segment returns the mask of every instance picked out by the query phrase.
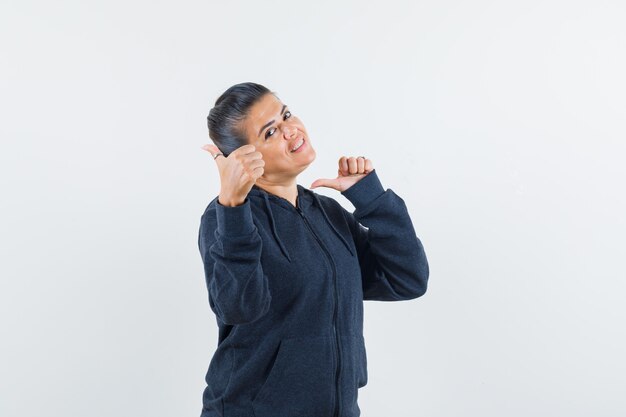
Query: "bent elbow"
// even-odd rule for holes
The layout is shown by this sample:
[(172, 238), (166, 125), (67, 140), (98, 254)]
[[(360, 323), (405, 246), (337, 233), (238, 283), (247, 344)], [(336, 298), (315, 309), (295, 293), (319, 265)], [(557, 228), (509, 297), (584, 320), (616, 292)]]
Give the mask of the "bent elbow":
[(420, 285), (417, 286), (411, 290), (411, 291), (406, 299), (409, 300), (418, 298), (424, 295), (427, 291), (427, 281), (420, 281)]
[(427, 266), (424, 271), (417, 274), (416, 278), (408, 296), (407, 300), (414, 299), (418, 298), (422, 296), (427, 292), (428, 284), (429, 272)]

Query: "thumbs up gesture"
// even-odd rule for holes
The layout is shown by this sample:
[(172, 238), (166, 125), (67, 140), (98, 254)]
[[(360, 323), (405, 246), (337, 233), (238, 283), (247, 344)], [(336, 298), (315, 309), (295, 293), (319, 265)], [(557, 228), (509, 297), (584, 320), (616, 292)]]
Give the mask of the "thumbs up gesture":
[(339, 167), (337, 179), (318, 179), (313, 182), (310, 188), (312, 189), (320, 186), (325, 187), (332, 188), (338, 191), (342, 192), (349, 188), (368, 174), (374, 169), (371, 160), (367, 159), (364, 157), (348, 157), (342, 156), (338, 162)]
[(262, 158), (261, 152), (255, 151), (255, 146), (251, 144), (247, 144), (238, 148), (225, 157), (218, 148), (215, 145), (207, 144), (201, 147), (213, 156), (217, 155), (214, 159), (218, 169), (221, 183), (221, 188), (218, 199), (220, 204), (227, 206), (237, 206), (243, 204), (249, 192), (259, 177), (263, 175), (265, 162)]

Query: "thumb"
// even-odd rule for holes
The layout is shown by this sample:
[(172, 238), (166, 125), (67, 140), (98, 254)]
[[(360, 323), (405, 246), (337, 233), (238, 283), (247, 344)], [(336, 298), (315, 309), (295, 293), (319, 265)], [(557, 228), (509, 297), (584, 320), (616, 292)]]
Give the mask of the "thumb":
[(217, 159), (222, 159), (220, 158), (215, 158), (215, 154), (216, 155), (222, 152), (217, 147), (217, 146), (210, 144), (206, 144), (201, 147), (201, 148), (206, 151), (209, 152), (216, 161), (218, 164)]
[(336, 190), (339, 190), (340, 185), (338, 179), (325, 179), (321, 178), (323, 179), (318, 179), (313, 182), (309, 188), (313, 189), (317, 187), (325, 187), (332, 188)]

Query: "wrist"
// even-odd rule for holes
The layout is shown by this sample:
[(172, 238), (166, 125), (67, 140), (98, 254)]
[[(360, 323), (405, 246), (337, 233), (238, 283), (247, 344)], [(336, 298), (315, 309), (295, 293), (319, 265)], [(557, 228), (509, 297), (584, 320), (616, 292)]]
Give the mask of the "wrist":
[(231, 207), (239, 206), (243, 204), (245, 201), (245, 199), (243, 200), (232, 199), (227, 197), (222, 197), (221, 194), (218, 198), (219, 203), (224, 206)]

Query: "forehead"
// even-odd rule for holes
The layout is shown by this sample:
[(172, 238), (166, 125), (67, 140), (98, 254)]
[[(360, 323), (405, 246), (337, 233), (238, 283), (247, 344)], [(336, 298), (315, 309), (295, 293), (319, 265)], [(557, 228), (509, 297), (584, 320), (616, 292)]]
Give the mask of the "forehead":
[(256, 135), (261, 126), (262, 126), (279, 116), (283, 103), (273, 94), (269, 93), (265, 95), (251, 107), (246, 119), (248, 127), (253, 130), (250, 132)]

